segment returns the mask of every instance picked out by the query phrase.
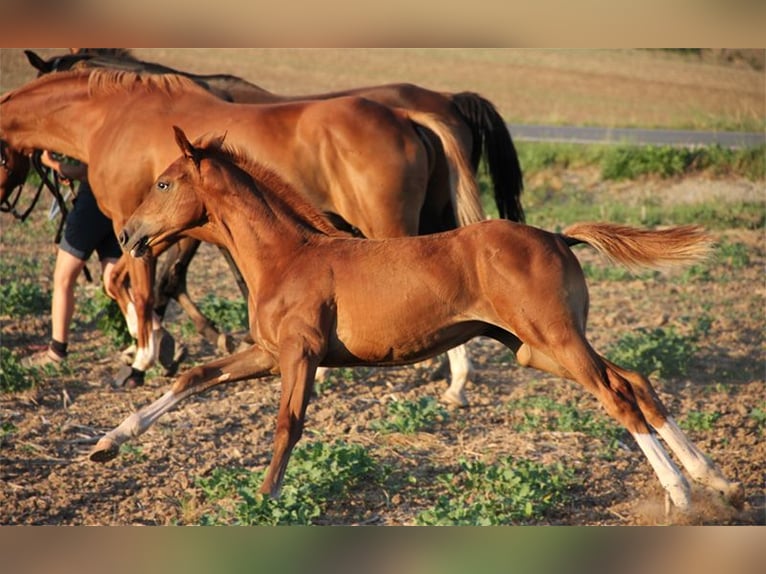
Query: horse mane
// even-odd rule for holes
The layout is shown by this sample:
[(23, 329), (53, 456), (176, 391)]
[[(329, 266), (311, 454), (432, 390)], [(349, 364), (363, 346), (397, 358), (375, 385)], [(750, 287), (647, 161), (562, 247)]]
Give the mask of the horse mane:
[[(82, 73), (89, 77), (88, 88), (89, 95), (116, 93), (122, 91), (128, 92), (138, 89), (157, 89), (169, 95), (175, 95), (181, 92), (191, 91), (210, 95), (207, 91), (192, 80), (180, 74), (143, 74), (131, 71), (109, 69), (105, 68), (84, 69)], [(74, 74), (79, 72), (69, 72)]]
[(88, 78), (88, 96), (103, 95), (122, 92), (128, 93), (138, 89), (154, 89), (159, 90), (171, 96), (187, 92), (192, 92), (212, 97), (211, 94), (192, 80), (184, 76), (175, 74), (143, 74), (130, 71), (115, 70), (104, 68), (90, 68), (65, 71), (44, 75), (2, 95), (0, 99), (0, 103), (5, 101), (18, 94), (24, 93), (28, 89), (35, 89), (62, 82), (75, 78)]
[(294, 216), (302, 226), (313, 232), (328, 236), (341, 237), (351, 237), (350, 233), (340, 230), (331, 223), (330, 219), (289, 185), (277, 172), (262, 163), (257, 162), (241, 148), (224, 143), (222, 139), (212, 136), (206, 136), (195, 147), (202, 153), (202, 157), (211, 157), (219, 161), (231, 163), (250, 177), (260, 189), (267, 189), (268, 193), (263, 194), (264, 199), (267, 203), (275, 205), (280, 211), (285, 211)]
[(74, 55), (82, 55), (105, 56), (113, 57), (138, 61), (132, 50), (125, 48), (77, 48), (71, 53)]

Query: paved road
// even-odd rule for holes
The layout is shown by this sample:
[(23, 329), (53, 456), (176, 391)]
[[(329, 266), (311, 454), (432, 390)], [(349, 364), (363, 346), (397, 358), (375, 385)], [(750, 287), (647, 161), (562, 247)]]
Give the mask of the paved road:
[(766, 144), (766, 133), (740, 132), (710, 132), (679, 130), (664, 130), (621, 128), (582, 127), (562, 126), (545, 126), (518, 124), (508, 124), (513, 140), (524, 141), (543, 141), (577, 143), (595, 143), (618, 144), (692, 146), (717, 144), (726, 148), (752, 147)]

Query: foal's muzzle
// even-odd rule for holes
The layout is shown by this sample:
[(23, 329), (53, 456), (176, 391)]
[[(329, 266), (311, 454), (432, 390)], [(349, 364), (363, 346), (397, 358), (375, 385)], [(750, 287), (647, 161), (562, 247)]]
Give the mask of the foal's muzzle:
[(123, 250), (127, 252), (134, 257), (139, 258), (147, 253), (149, 246), (149, 241), (148, 237), (144, 235), (135, 240), (131, 240), (130, 235), (126, 229), (123, 229), (118, 236), (118, 240)]

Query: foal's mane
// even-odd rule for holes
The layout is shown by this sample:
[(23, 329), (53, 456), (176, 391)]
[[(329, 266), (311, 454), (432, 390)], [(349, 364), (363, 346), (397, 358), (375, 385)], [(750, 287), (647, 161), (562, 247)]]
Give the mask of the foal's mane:
[(195, 145), (197, 150), (202, 153), (200, 159), (211, 158), (223, 163), (230, 163), (245, 173), (254, 181), (265, 201), (281, 212), (285, 212), (298, 223), (313, 232), (328, 236), (347, 237), (351, 235), (336, 228), (324, 214), (287, 183), (277, 172), (265, 165), (256, 161), (241, 148), (224, 143), (220, 138), (210, 137)]

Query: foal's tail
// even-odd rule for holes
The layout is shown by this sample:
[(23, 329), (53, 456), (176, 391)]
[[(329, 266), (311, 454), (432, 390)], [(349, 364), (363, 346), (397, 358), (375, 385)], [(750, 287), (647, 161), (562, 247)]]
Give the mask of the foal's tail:
[(412, 121), (435, 133), (441, 141), (449, 171), (450, 183), (450, 192), (452, 196), (453, 206), (458, 224), (462, 226), (481, 221), (487, 218), (481, 204), (479, 188), (472, 168), (460, 145), (448, 125), (443, 122), (438, 116), (429, 113), (399, 108)]
[(449, 97), (471, 130), (473, 141), (471, 161), (475, 173), (478, 169), (480, 160), (483, 155), (486, 159), (486, 164), (492, 181), (496, 203), (500, 218), (524, 223), (525, 217), (520, 197), (523, 190), (523, 177), (518, 155), (506, 124), (491, 102), (478, 94), (471, 92), (460, 92)]
[(586, 243), (616, 262), (631, 268), (650, 267), (659, 268), (677, 265), (704, 259), (710, 254), (713, 239), (698, 225), (685, 225), (659, 230), (651, 230), (606, 223), (577, 223), (565, 229), (561, 235), (569, 246)]

